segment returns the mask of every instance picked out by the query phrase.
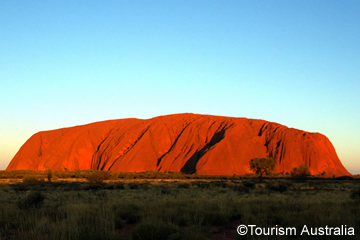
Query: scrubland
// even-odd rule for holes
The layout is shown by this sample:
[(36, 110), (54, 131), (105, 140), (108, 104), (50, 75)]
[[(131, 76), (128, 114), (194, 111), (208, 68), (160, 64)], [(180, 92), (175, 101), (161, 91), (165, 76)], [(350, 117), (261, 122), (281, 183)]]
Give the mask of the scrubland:
[[(294, 179), (284, 176), (275, 175), (269, 178), (259, 179), (252, 176), (208, 176), (186, 175), (175, 173), (108, 173), (105, 181), (93, 181), (89, 176), (94, 172), (88, 171), (66, 172), (44, 172), (16, 171), (12, 172), (0, 172), (0, 240), (17, 239), (72, 239), (76, 240), (107, 239), (126, 239), (131, 240), (160, 239), (201, 239), (359, 239), (360, 221), (360, 199), (359, 180), (351, 178), (318, 178)], [(297, 236), (238, 236), (236, 229), (241, 224), (263, 227), (294, 227), (298, 229)], [(339, 227), (343, 225), (355, 228), (355, 236), (300, 236), (300, 231), (303, 225), (311, 227)]]

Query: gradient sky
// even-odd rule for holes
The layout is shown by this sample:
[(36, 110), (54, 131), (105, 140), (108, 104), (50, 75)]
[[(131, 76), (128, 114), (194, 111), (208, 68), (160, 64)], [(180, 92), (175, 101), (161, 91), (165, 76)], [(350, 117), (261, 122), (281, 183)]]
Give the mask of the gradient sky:
[(263, 119), (307, 131), (324, 133), (333, 144), (344, 166), (353, 174), (360, 173), (360, 132), (358, 124), (360, 119), (360, 1), (303, 0), (299, 1), (236, 0), (218, 1), (200, 0), (132, 1), (79, 1), (18, 1), (0, 1), (0, 170), (5, 168), (24, 142), (36, 132), (104, 120), (135, 117), (144, 118), (183, 112)]

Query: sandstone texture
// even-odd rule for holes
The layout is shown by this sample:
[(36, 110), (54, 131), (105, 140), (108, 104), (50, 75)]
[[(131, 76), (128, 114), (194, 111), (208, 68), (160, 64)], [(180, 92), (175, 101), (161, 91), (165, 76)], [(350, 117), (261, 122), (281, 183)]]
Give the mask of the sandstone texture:
[(287, 127), (276, 123), (260, 120), (192, 114), (174, 114), (145, 120), (139, 119), (129, 119), (111, 120), (55, 130), (36, 133), (23, 145), (8, 166), (7, 170), (39, 170), (68, 171), (94, 169), (118, 172), (169, 171), (180, 171), (186, 173), (208, 174), (215, 175), (228, 175), (252, 173), (249, 169), (249, 162), (252, 158), (261, 157), (273, 157), (276, 161), (276, 172), (290, 172), (292, 168), (297, 167), (304, 163), (308, 164), (312, 174), (343, 175), (350, 175), (339, 159), (333, 146), (326, 136), (319, 133), (312, 133)]

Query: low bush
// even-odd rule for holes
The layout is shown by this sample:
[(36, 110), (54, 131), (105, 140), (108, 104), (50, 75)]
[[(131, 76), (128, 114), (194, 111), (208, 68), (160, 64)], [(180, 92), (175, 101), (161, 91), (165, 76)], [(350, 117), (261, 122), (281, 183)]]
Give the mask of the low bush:
[(268, 189), (275, 191), (282, 192), (286, 191), (288, 189), (288, 185), (284, 183), (278, 182), (274, 182), (276, 183), (272, 183), (268, 184)]
[(111, 183), (106, 185), (105, 188), (106, 189), (112, 190), (121, 189), (121, 190), (125, 189), (125, 184), (121, 182), (117, 182), (119, 183)]
[(101, 183), (103, 182), (93, 182), (95, 183), (86, 184), (82, 186), (82, 190), (89, 191), (87, 190), (92, 190), (94, 191), (99, 190), (103, 188), (103, 185)]
[(115, 225), (118, 227), (120, 227), (122, 223), (120, 222), (126, 222), (131, 224), (134, 223), (138, 223), (141, 219), (141, 213), (139, 208), (137, 205), (130, 203), (122, 203), (114, 206), (115, 214)]
[(199, 188), (203, 188), (205, 189), (213, 187), (210, 185), (213, 185), (209, 182), (198, 181), (194, 181), (190, 184), (194, 187)]
[(360, 188), (358, 189), (354, 189), (352, 190), (350, 195), (351, 199), (358, 201), (360, 201)]
[(298, 167), (293, 168), (291, 171), (290, 175), (293, 177), (299, 178), (306, 177), (311, 175), (309, 167), (307, 164), (303, 164)]
[(244, 181), (243, 184), (245, 187), (250, 188), (254, 188), (255, 187), (255, 183), (251, 181)]
[(88, 182), (96, 184), (100, 184), (104, 182), (106, 180), (110, 179), (111, 175), (110, 172), (104, 171), (94, 171), (90, 173), (89, 174), (86, 179), (87, 179)]
[(28, 193), (25, 197), (21, 199), (17, 202), (17, 206), (21, 209), (40, 208), (43, 203), (43, 202), (46, 197), (43, 193), (37, 191), (33, 191), (33, 192)]
[(139, 188), (139, 184), (134, 182), (129, 182), (127, 185), (129, 189), (138, 189)]
[(166, 187), (167, 186), (162, 186), (160, 192), (162, 194), (171, 194), (171, 192), (170, 188)]
[(249, 188), (241, 185), (235, 185), (233, 188), (233, 190), (237, 191), (237, 192), (242, 194), (245, 193), (249, 193)]
[(122, 229), (124, 227), (125, 223), (125, 221), (118, 212), (115, 212), (114, 219), (115, 228), (118, 229)]
[(44, 180), (43, 178), (36, 176), (28, 175), (30, 176), (24, 176), (22, 180), (23, 183), (30, 183), (43, 182)]
[(205, 211), (201, 214), (201, 218), (202, 216), (204, 221), (202, 224), (205, 225), (209, 224), (211, 226), (225, 226), (229, 224), (230, 222), (230, 216), (224, 212), (219, 209), (213, 209), (215, 210), (210, 209)]
[(187, 182), (182, 182), (178, 184), (178, 188), (182, 188), (187, 189), (191, 187), (191, 184)]
[(263, 175), (266, 175), (272, 173), (275, 169), (276, 162), (275, 161), (273, 158), (267, 157), (269, 158), (255, 158), (250, 160), (250, 170), (257, 174), (262, 178)]
[(25, 183), (20, 183), (16, 184), (12, 184), (10, 185), (11, 189), (17, 192), (21, 191), (25, 191), (29, 190), (29, 184)]

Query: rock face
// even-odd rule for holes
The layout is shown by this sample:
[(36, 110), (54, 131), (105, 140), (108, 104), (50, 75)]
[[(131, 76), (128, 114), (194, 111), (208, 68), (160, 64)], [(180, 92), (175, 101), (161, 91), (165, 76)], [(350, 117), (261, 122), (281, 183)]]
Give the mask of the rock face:
[(30, 138), (21, 148), (9, 164), (7, 170), (44, 170), (51, 169), (55, 171), (95, 169), (110, 171), (127, 172), (158, 171), (180, 171), (186, 173), (208, 174), (219, 175), (225, 174), (229, 175), (251, 173), (249, 169), (249, 161), (256, 157), (273, 157), (276, 161), (276, 172), (289, 172), (293, 168), (305, 163), (309, 165), (312, 174), (326, 173), (333, 175), (350, 175), (340, 161), (331, 143), (324, 135), (317, 133), (311, 133), (294, 129), (275, 123), (259, 120), (191, 114), (174, 114), (146, 120), (136, 119), (124, 119), (107, 121), (37, 133)]

